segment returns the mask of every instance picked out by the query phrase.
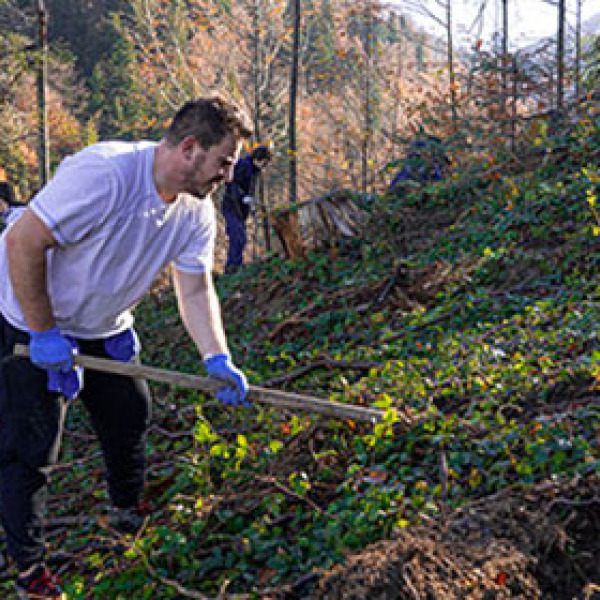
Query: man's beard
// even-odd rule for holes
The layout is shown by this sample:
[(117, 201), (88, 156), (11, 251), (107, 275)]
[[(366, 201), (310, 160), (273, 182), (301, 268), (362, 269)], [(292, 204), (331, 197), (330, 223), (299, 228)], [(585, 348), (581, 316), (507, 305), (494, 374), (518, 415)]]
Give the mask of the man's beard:
[(217, 178), (212, 180), (200, 187), (193, 185), (188, 186), (187, 192), (197, 197), (202, 198), (214, 193), (222, 182), (222, 178)]

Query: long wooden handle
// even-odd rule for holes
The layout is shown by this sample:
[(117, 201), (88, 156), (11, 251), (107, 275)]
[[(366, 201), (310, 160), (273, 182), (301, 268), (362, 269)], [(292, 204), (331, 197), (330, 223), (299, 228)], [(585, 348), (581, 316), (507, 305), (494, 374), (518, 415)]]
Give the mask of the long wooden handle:
[[(250, 385), (247, 397), (252, 401), (292, 409), (315, 412), (334, 417), (374, 423), (382, 421), (385, 412), (379, 409), (354, 406), (310, 396), (276, 390)], [(213, 394), (221, 385), (212, 379), (200, 376), (184, 373), (128, 362), (124, 362), (78, 354), (74, 354), (74, 364), (93, 370), (145, 379), (169, 384), (180, 387), (199, 390)], [(14, 350), (14, 356), (29, 357), (28, 347), (22, 344), (16, 344)]]

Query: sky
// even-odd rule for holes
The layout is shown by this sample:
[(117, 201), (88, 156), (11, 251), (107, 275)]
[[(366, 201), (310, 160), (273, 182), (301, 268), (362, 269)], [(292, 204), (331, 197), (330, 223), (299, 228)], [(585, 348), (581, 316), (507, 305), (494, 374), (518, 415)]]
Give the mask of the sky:
[[(511, 41), (512, 49), (525, 46), (541, 38), (548, 37), (554, 34), (557, 28), (557, 9), (542, 0), (508, 0), (509, 22), (509, 37)], [(481, 0), (453, 0), (452, 8), (457, 32), (465, 32), (472, 24), (477, 14), (477, 7), (481, 5)], [(501, 0), (487, 0), (483, 21), (484, 27), (481, 36), (485, 43), (489, 42), (492, 32), (501, 30), (502, 26)], [(582, 20), (584, 21), (600, 13), (600, 0), (584, 0), (582, 7)], [(430, 18), (418, 15), (418, 10), (407, 11), (415, 21), (432, 33), (439, 32)], [(567, 0), (568, 21), (575, 27), (575, 14), (576, 0)], [(436, 0), (422, 0), (421, 4), (429, 6), (434, 14), (444, 16)], [(401, 9), (408, 4), (402, 0), (391, 2)], [(478, 38), (476, 26), (472, 34), (467, 37), (473, 40)]]

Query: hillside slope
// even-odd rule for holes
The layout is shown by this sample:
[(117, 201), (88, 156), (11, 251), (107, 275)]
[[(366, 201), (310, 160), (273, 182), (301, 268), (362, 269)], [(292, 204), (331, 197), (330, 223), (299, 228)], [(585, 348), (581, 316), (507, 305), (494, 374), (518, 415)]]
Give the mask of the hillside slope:
[[(137, 538), (120, 538), (108, 527), (103, 508), (106, 498), (99, 452), (85, 416), (74, 403), (67, 424), (65, 451), (55, 473), (48, 540), (69, 593), (75, 598), (497, 598), (592, 598), (600, 583), (600, 445), (600, 287), (596, 278), (600, 257), (600, 224), (595, 206), (600, 180), (600, 120), (595, 106), (565, 135), (569, 152), (546, 156), (534, 171), (490, 169), (393, 196), (376, 197), (365, 207), (371, 219), (363, 240), (293, 262), (271, 257), (217, 281), (232, 352), (253, 383), (388, 410), (386, 422), (374, 426), (267, 407), (228, 409), (200, 394), (155, 384), (155, 415), (150, 437), (147, 499), (155, 509)], [(145, 363), (186, 372), (201, 372), (200, 362), (178, 320), (173, 294), (167, 286), (149, 297), (136, 311)]]

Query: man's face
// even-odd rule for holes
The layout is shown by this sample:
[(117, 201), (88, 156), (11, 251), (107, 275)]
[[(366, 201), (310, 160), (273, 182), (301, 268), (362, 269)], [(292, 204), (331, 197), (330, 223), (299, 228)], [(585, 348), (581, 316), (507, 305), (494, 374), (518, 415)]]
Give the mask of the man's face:
[(241, 148), (241, 142), (233, 135), (228, 135), (218, 144), (204, 150), (198, 142), (194, 143), (191, 156), (184, 174), (185, 184), (185, 190), (189, 193), (201, 197), (211, 194), (223, 183), (231, 180), (233, 173), (233, 167), (238, 158)]

